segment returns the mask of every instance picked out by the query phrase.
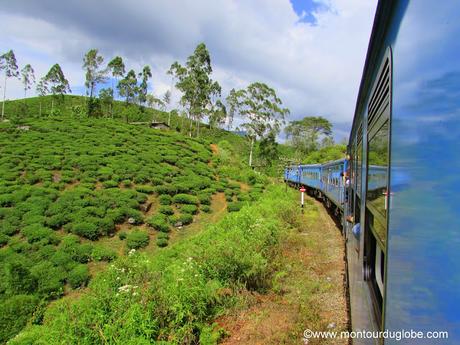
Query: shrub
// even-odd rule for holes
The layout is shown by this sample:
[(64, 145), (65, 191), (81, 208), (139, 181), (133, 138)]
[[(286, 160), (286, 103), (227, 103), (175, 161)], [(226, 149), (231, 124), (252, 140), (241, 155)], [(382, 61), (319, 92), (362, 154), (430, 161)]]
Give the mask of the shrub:
[(211, 205), (211, 195), (207, 194), (199, 194), (198, 197), (200, 204), (205, 205)]
[(121, 240), (125, 240), (127, 236), (127, 233), (123, 231), (121, 231), (118, 236), (119, 236), (120, 241)]
[(56, 266), (64, 268), (66, 271), (70, 271), (73, 267), (75, 267), (76, 263), (77, 262), (73, 261), (71, 255), (65, 251), (60, 249), (59, 249), (50, 257), (50, 261)]
[(108, 189), (109, 188), (117, 188), (118, 186), (118, 182), (111, 180), (107, 180), (109, 181), (104, 181), (102, 184), (104, 188)]
[(160, 247), (166, 247), (168, 244), (168, 239), (162, 238), (158, 238), (156, 242), (157, 246)]
[(155, 187), (155, 192), (160, 195), (170, 195), (175, 193), (176, 189), (173, 187), (169, 185), (160, 185)]
[(39, 241), (44, 244), (49, 244), (47, 243), (55, 244), (59, 244), (59, 239), (52, 229), (50, 229), (37, 224), (38, 225), (31, 225), (24, 227), (21, 231), (27, 239), (29, 243), (37, 242)]
[(3, 300), (0, 304), (0, 343), (6, 343), (9, 339), (17, 334), (24, 328), (34, 312), (39, 302), (39, 298), (33, 295), (17, 295)]
[(89, 271), (89, 270), (87, 266), (88, 265), (80, 264), (76, 266), (69, 272), (68, 281), (71, 287), (75, 289), (77, 288), (86, 286), (90, 278)]
[(162, 214), (157, 214), (147, 219), (146, 223), (155, 229), (162, 232), (168, 232), (170, 231), (166, 216)]
[(159, 239), (169, 239), (169, 237), (168, 233), (160, 232), (157, 237)]
[(172, 207), (167, 205), (162, 205), (161, 207), (160, 205), (159, 212), (166, 215), (173, 215), (174, 213), (174, 211)]
[(137, 186), (136, 186), (135, 190), (142, 193), (150, 194), (154, 193), (155, 189), (155, 188), (149, 185), (139, 185)]
[(199, 202), (198, 198), (195, 196), (190, 195), (186, 194), (176, 194), (172, 199), (174, 203), (181, 204), (190, 204), (197, 205)]
[(228, 212), (236, 212), (240, 210), (242, 208), (243, 204), (239, 202), (231, 202), (233, 203), (229, 203), (227, 208)]
[(187, 225), (192, 223), (193, 221), (193, 216), (190, 214), (188, 214), (184, 213), (186, 214), (175, 215), (170, 217), (170, 223), (174, 225), (179, 222), (183, 225)]
[(172, 202), (172, 197), (170, 195), (164, 194), (159, 196), (159, 203), (162, 205), (170, 205)]
[(113, 220), (109, 217), (105, 217), (100, 219), (97, 221), (97, 227), (99, 228), (99, 232), (103, 235), (107, 235), (113, 233), (113, 232), (115, 229), (115, 225)]
[(133, 218), (134, 220), (134, 224), (138, 225), (143, 223), (143, 214), (138, 210), (130, 208), (124, 208), (123, 211), (125, 215), (126, 218)]
[(60, 228), (68, 222), (68, 218), (66, 214), (60, 213), (47, 218), (46, 218), (45, 222), (47, 226), (48, 226), (54, 229), (58, 229)]
[(122, 183), (123, 186), (129, 188), (127, 187), (131, 187), (132, 183), (130, 180), (123, 180)]
[(9, 240), (9, 236), (6, 235), (2, 233), (0, 233), (0, 247), (7, 244)]
[(240, 201), (250, 201), (251, 199), (249, 195), (250, 194), (244, 193), (237, 195), (237, 200)]
[(74, 224), (72, 227), (72, 231), (73, 233), (91, 240), (96, 240), (100, 235), (99, 229), (98, 228), (96, 224), (92, 223), (85, 222), (81, 222), (81, 223)]
[(208, 205), (203, 205), (199, 208), (204, 212), (207, 213), (211, 213), (211, 207)]
[(98, 245), (93, 247), (92, 255), (92, 259), (96, 261), (111, 261), (117, 257), (116, 252), (111, 249), (105, 247), (100, 245)]
[(185, 204), (187, 205), (182, 205), (180, 209), (182, 213), (195, 214), (198, 212), (198, 207), (195, 205), (191, 205)]
[(93, 249), (93, 248), (92, 244), (87, 243), (81, 244), (77, 243), (65, 248), (66, 252), (70, 254), (72, 259), (73, 260), (80, 263), (85, 263), (90, 262)]
[(138, 230), (135, 230), (127, 235), (127, 247), (130, 249), (137, 249), (142, 248), (147, 246), (149, 242), (149, 237), (147, 232)]

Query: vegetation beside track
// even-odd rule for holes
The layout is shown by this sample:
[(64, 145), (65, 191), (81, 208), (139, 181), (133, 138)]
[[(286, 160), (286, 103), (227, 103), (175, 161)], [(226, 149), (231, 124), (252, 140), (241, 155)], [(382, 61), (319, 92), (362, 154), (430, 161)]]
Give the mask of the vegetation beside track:
[(213, 323), (215, 319), (230, 307), (243, 303), (248, 293), (265, 292), (272, 288), (277, 268), (275, 259), (280, 255), (280, 244), (287, 235), (290, 227), (289, 221), (300, 215), (299, 210), (293, 207), (293, 191), (286, 192), (282, 186), (271, 186), (256, 204), (244, 206), (239, 212), (231, 213), (216, 224), (210, 225), (203, 231), (187, 241), (181, 241), (152, 256), (147, 253), (136, 252), (131, 255), (117, 259), (106, 272), (102, 272), (92, 280), (86, 293), (76, 298), (65, 298), (55, 302), (45, 313), (42, 325), (32, 325), (11, 341), (11, 344), (55, 344), (63, 342), (69, 344), (102, 344), (106, 343), (147, 344), (157, 341), (164, 343), (192, 343), (213, 344), (226, 333)]

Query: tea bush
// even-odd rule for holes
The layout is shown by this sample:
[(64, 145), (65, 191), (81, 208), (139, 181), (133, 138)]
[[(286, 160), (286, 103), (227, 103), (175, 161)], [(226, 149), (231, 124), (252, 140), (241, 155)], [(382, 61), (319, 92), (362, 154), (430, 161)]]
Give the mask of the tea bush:
[(174, 211), (172, 207), (167, 205), (162, 205), (161, 207), (160, 205), (159, 211), (158, 209), (159, 213), (161, 213), (167, 215), (173, 215), (174, 213)]
[(163, 214), (158, 214), (148, 218), (146, 221), (148, 225), (149, 225), (155, 229), (162, 232), (169, 232), (169, 226), (167, 221), (167, 217)]
[(236, 212), (240, 210), (242, 208), (243, 204), (240, 202), (232, 202), (228, 204), (227, 208), (228, 212)]
[(173, 203), (180, 204), (190, 204), (197, 205), (199, 202), (198, 198), (195, 196), (190, 195), (186, 194), (176, 194), (172, 199)]
[(172, 197), (169, 195), (164, 194), (159, 196), (159, 203), (162, 205), (170, 205), (172, 202)]
[(168, 244), (168, 240), (164, 238), (158, 238), (156, 242), (157, 246), (160, 247), (166, 247)]
[(149, 237), (147, 232), (139, 230), (135, 230), (127, 235), (126, 240), (126, 244), (129, 249), (137, 249), (142, 248), (147, 246), (149, 242)]
[(188, 225), (192, 223), (193, 221), (193, 217), (191, 214), (183, 213), (185, 214), (174, 215), (169, 218), (169, 222), (173, 225), (179, 223), (183, 225)]
[(79, 264), (72, 269), (69, 274), (68, 281), (71, 287), (75, 289), (75, 288), (84, 287), (88, 282), (90, 277), (89, 272), (87, 265)]
[(198, 213), (198, 207), (195, 205), (189, 205), (185, 204), (187, 205), (182, 205), (180, 208), (181, 213), (193, 214), (193, 215)]
[[(235, 291), (263, 292), (271, 282), (278, 243), (288, 225), (283, 218), (284, 210), (292, 208), (293, 191), (286, 193), (282, 187), (277, 187), (267, 193), (256, 206), (243, 207), (240, 212), (228, 214), (223, 220), (190, 239), (165, 248), (152, 258), (140, 253), (118, 259), (107, 271), (100, 274), (91, 282), (89, 291), (77, 299), (56, 301), (46, 312), (43, 325), (30, 325), (20, 334), (9, 342), (14, 345), (40, 341), (47, 344), (62, 343), (73, 343), (88, 344), (101, 343), (108, 339), (115, 343), (153, 343), (161, 339), (174, 339), (174, 343), (197, 343), (208, 336), (211, 323), (225, 309), (236, 305)], [(230, 291), (230, 295), (222, 295), (223, 290)]]

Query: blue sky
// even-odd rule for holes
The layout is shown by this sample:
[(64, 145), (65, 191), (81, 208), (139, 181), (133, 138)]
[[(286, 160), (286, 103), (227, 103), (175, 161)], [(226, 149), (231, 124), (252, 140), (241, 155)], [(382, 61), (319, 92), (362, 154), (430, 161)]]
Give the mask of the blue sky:
[[(216, 1), (204, 0), (130, 0), (100, 0), (95, 2), (88, 0), (44, 0), (38, 1), (17, 0), (4, 2), (0, 9), (0, 48), (14, 50), (20, 66), (31, 63), (39, 79), (55, 63), (59, 62), (75, 94), (84, 94), (84, 73), (81, 68), (83, 55), (90, 49), (97, 47), (107, 61), (117, 55), (123, 56), (128, 68), (139, 72), (146, 63), (152, 67), (153, 76), (150, 87), (158, 97), (171, 88), (171, 78), (165, 73), (174, 61), (184, 62), (199, 42), (205, 42), (211, 54), (214, 73), (212, 77), (222, 85), (224, 97), (233, 88), (245, 88), (250, 82), (261, 81), (273, 87), (291, 112), (289, 120), (299, 119), (305, 116), (323, 116), (333, 122), (336, 140), (348, 137), (376, 4), (368, 0), (289, 0)], [(23, 97), (23, 91), (19, 81), (8, 81), (7, 98)], [(177, 104), (181, 93), (173, 88), (173, 104)]]
[(307, 0), (290, 0), (294, 10), (299, 17), (299, 21), (305, 22), (314, 25), (318, 22), (315, 18), (312, 13), (320, 10), (326, 10), (328, 6), (324, 4), (317, 1)]

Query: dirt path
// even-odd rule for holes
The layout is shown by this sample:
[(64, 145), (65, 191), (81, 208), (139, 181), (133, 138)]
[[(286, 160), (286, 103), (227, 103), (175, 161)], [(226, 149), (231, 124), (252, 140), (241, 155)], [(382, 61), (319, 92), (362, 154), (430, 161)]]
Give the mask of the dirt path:
[(217, 154), (218, 154), (219, 150), (217, 144), (210, 144), (210, 147), (214, 155)]
[(289, 230), (282, 244), (277, 266), (279, 271), (275, 275), (272, 288), (265, 294), (253, 294), (245, 298), (250, 307), (233, 310), (230, 314), (220, 318), (217, 322), (230, 335), (221, 342), (226, 345), (241, 344), (347, 344), (347, 340), (326, 340), (314, 339), (304, 342), (303, 333), (306, 328), (315, 331), (339, 331), (347, 329), (348, 319), (344, 280), (345, 268), (344, 259), (344, 246), (339, 230), (322, 205), (313, 199), (309, 199), (303, 219), (298, 220), (293, 229)]
[(174, 237), (170, 238), (172, 243), (194, 235), (201, 231), (204, 227), (210, 224), (214, 224), (224, 217), (225, 213), (226, 215), (227, 204), (224, 193), (217, 193), (212, 196), (211, 203), (211, 208), (212, 212), (208, 214), (204, 213), (200, 213), (200, 216), (195, 218), (194, 222), (190, 225), (186, 227), (182, 230), (177, 232)]

